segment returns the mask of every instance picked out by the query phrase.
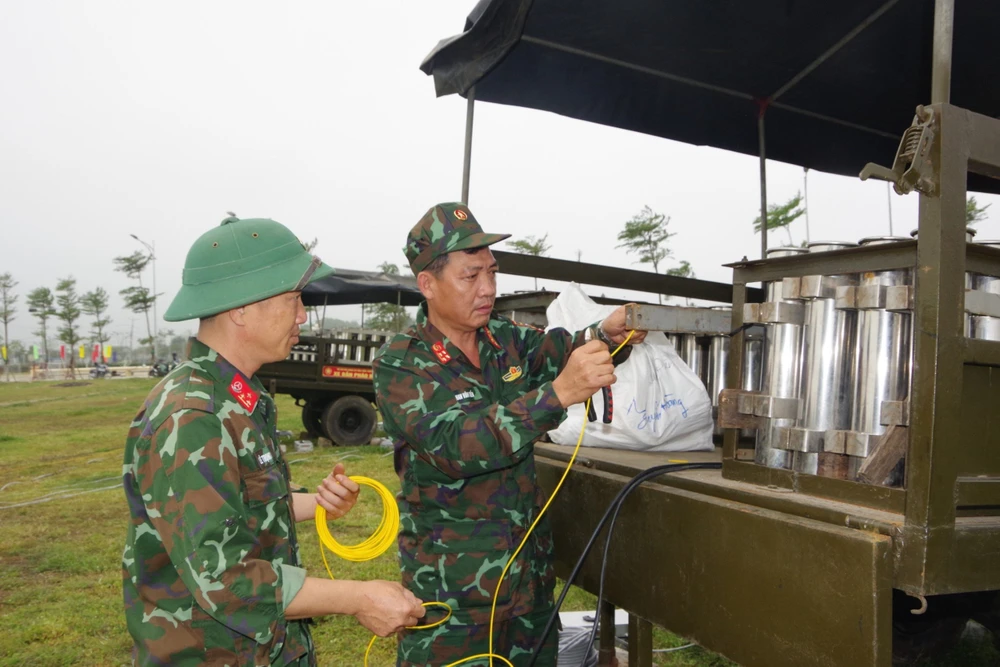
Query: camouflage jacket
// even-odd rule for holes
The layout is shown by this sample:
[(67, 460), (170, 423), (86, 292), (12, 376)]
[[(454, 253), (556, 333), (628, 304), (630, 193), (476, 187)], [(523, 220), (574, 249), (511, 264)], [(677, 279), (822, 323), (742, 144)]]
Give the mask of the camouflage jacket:
[[(384, 345), (373, 363), (376, 394), (386, 432), (396, 441), (396, 468), (401, 482), (399, 552), (403, 582), (419, 599), (444, 601), (454, 609), (454, 623), (488, 624), (490, 607), (500, 573), (545, 502), (544, 493), (536, 486), (533, 444), (543, 434), (557, 426), (566, 415), (551, 385), (574, 349), (585, 341), (582, 332), (574, 336), (561, 328), (545, 333), (494, 314), (478, 336), (481, 370), (474, 367), (464, 354), (428, 322), (423, 305), (415, 327)], [(551, 605), (554, 581), (551, 528), (544, 517), (505, 577), (497, 600), (497, 619), (507, 618)]]
[(141, 665), (315, 665), (311, 640), (305, 621), (287, 621), (284, 616), (284, 585), (297, 592), (303, 581), (292, 513), (288, 469), (277, 445), (275, 404), (255, 377), (250, 380), (202, 342), (192, 341), (190, 359), (173, 370), (153, 389), (132, 423), (125, 446), (123, 481), (131, 517), (123, 558), (123, 587), (127, 626), (134, 640), (134, 663)]

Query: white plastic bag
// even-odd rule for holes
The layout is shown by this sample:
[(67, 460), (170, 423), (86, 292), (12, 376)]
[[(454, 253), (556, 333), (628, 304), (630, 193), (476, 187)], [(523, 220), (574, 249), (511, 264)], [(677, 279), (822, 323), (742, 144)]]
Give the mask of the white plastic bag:
[[(613, 418), (611, 425), (602, 422), (604, 409), (602, 392), (598, 392), (593, 398), (593, 407), (598, 419), (587, 424), (582, 445), (646, 451), (709, 451), (713, 449), (712, 435), (713, 429), (711, 402), (703, 383), (683, 361), (661, 332), (650, 332), (642, 344), (635, 346), (628, 360), (616, 368), (617, 382), (612, 386)], [(547, 309), (548, 327), (561, 327), (571, 331), (577, 331), (603, 319), (614, 310), (615, 306), (601, 306), (593, 302), (576, 283), (569, 285)], [(572, 406), (568, 411), (568, 417), (548, 436), (557, 444), (576, 445), (586, 413), (583, 404)]]

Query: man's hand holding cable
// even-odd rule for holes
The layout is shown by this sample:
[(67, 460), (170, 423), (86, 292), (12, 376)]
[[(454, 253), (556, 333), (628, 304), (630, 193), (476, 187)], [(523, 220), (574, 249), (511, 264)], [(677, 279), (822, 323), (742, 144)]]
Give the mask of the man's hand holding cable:
[(592, 340), (573, 351), (566, 365), (551, 385), (564, 409), (585, 401), (601, 388), (612, 385), (616, 380), (611, 356), (606, 344), (600, 341)]
[(345, 467), (343, 463), (337, 463), (332, 471), (319, 485), (316, 496), (316, 502), (326, 510), (328, 519), (337, 519), (347, 514), (356, 503), (360, 489), (359, 485), (348, 477), (345, 473)]
[(363, 626), (380, 637), (385, 637), (404, 628), (416, 625), (426, 612), (420, 600), (399, 583), (379, 580), (361, 582), (362, 590), (361, 606), (354, 615)]

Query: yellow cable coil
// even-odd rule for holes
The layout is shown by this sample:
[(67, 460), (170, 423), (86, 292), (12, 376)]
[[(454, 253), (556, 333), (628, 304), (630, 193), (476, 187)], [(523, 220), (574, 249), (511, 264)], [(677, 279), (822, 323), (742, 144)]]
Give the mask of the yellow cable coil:
[[(318, 504), (315, 515), (317, 532), (322, 546), (344, 559), (354, 562), (371, 560), (381, 555), (394, 543), (399, 527), (399, 516), (395, 498), (385, 486), (376, 480), (362, 476), (350, 476), (361, 486), (368, 486), (376, 491), (383, 503), (383, 514), (378, 527), (370, 537), (358, 545), (346, 546), (339, 544), (330, 534), (326, 519), (326, 510)], [(504, 578), (508, 570), (558, 493), (572, 467), (581, 446), (587, 422), (585, 417), (573, 454), (552, 494), (529, 528), (521, 542), (504, 567), (494, 593), (491, 609), (489, 637), (489, 652), (468, 657), (445, 666), (454, 667), (470, 661), (485, 658), (489, 659), (491, 667), (495, 658), (509, 667), (515, 667), (507, 658), (493, 653), (493, 632), (497, 598)], [(447, 613), (443, 618), (430, 624), (410, 627), (410, 630), (429, 629), (447, 622), (453, 613), (451, 607), (445, 603), (433, 601), (423, 603), (424, 607), (444, 607)], [(378, 636), (374, 634), (367, 647), (364, 658), (364, 666), (368, 667), (368, 656)], [(618, 353), (635, 333), (630, 331), (625, 340), (612, 352), (612, 356)], [(325, 557), (325, 552), (321, 547), (321, 554), (330, 578), (334, 577)], [(591, 399), (587, 399), (584, 414), (589, 412)]]

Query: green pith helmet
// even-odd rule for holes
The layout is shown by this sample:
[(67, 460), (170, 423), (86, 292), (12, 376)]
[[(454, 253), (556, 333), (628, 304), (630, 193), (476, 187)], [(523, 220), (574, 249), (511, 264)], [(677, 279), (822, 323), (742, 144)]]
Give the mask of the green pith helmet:
[(241, 219), (230, 217), (222, 221), (221, 225), (207, 232), (197, 239), (187, 254), (181, 288), (164, 315), (166, 321), (181, 321), (210, 316), (287, 292), (301, 290), (306, 284), (333, 273), (333, 269), (308, 252), (292, 232), (278, 222), (268, 219)]
[(416, 274), (423, 270), (435, 259), (441, 255), (460, 250), (473, 249), (488, 246), (510, 237), (510, 234), (489, 234), (484, 232), (465, 204), (459, 203), (443, 203), (431, 207), (409, 233), (404, 250), (412, 271)]

